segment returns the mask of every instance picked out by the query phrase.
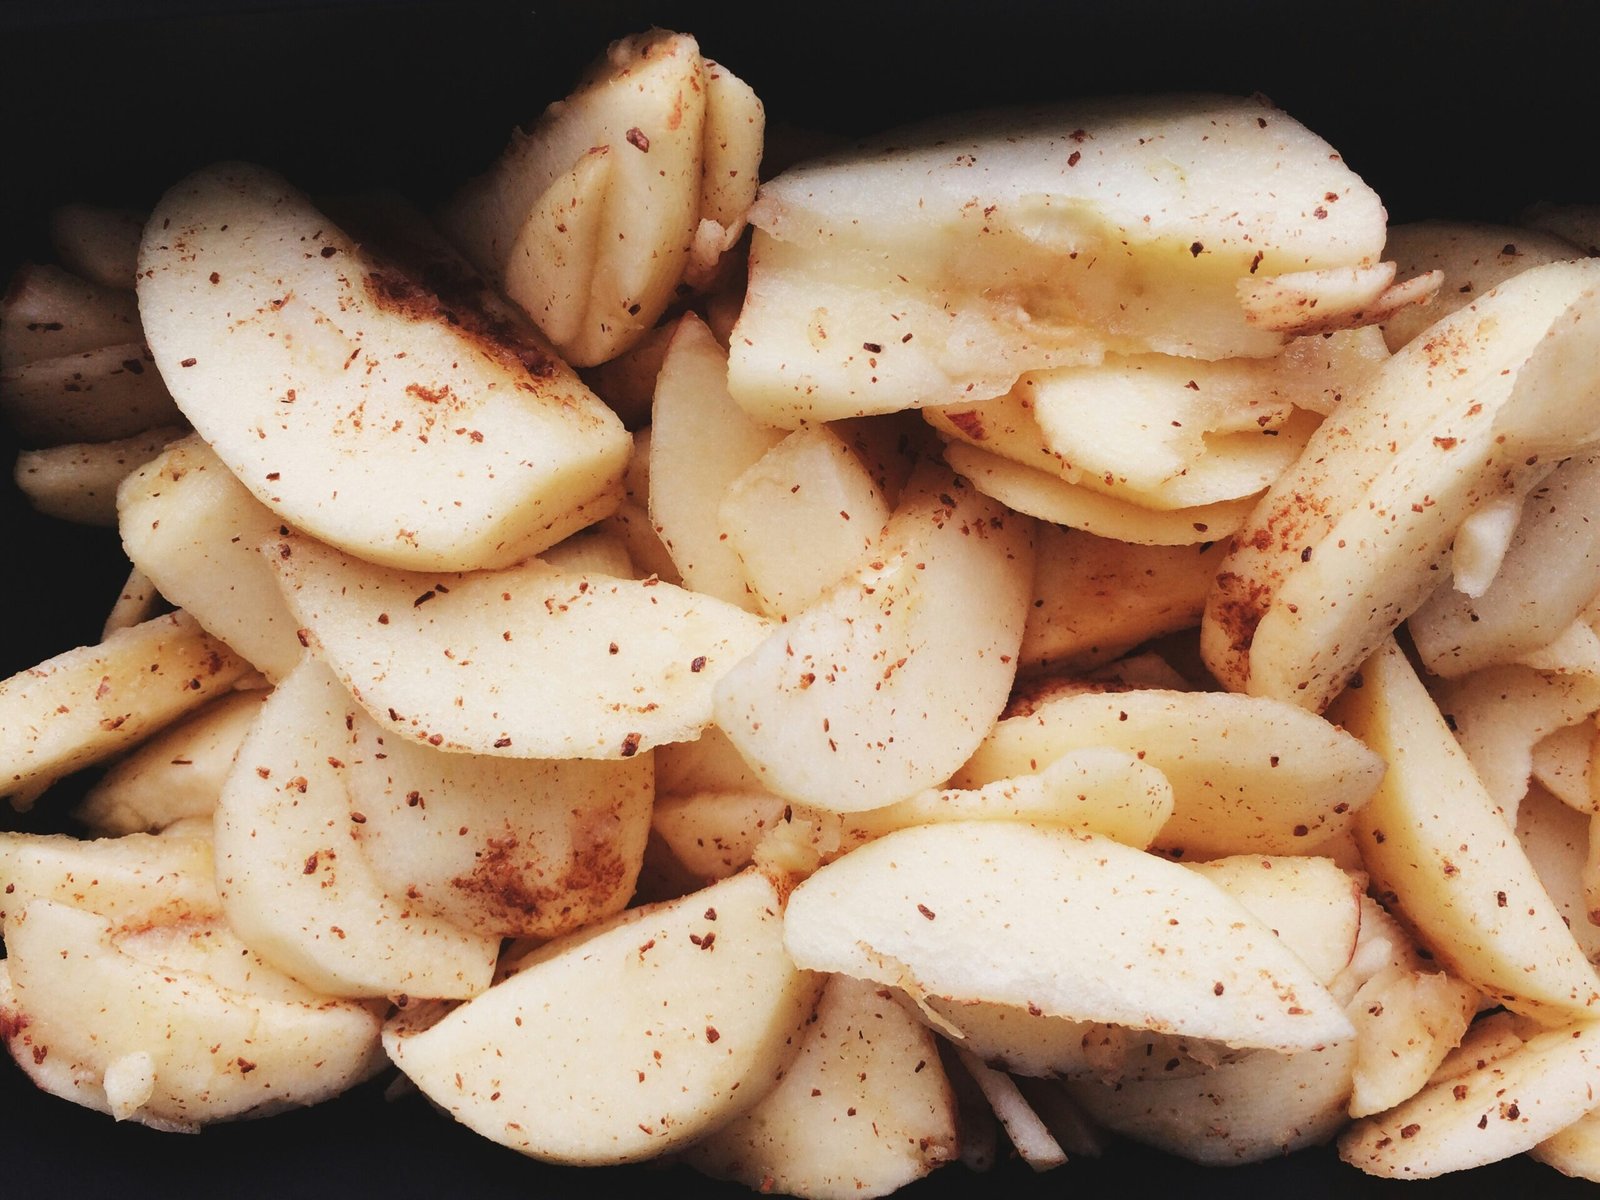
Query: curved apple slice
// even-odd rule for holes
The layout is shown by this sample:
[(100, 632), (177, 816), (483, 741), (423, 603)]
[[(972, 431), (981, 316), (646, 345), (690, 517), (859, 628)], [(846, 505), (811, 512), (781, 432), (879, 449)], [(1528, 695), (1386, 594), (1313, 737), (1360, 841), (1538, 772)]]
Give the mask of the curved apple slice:
[(1138, 689), (1108, 692), (1071, 692), (1050, 696), (997, 723), (952, 781), (955, 787), (973, 787), (1040, 769), (1066, 752), (1101, 746), (1132, 752), (1163, 773), (1172, 785), (1175, 809), (1154, 844), (1174, 857), (1196, 858), (1249, 852), (1273, 854), (1296, 853), (1349, 826), (1354, 813), (1372, 796), (1384, 771), (1379, 756), (1330, 722), (1282, 701), (1223, 693)]
[(469, 569), (506, 565), (543, 549), (615, 508), (629, 443), (622, 425), (522, 320), (457, 261), (408, 230), (394, 248), (427, 259), (416, 275), (359, 245), (281, 178), (259, 167), (226, 163), (197, 173), (173, 188), (157, 206), (140, 252), (139, 306), (152, 352), (179, 406), (218, 455), (259, 500), (290, 523), (371, 560), (432, 569)]
[(765, 635), (767, 622), (721, 601), (650, 579), (640, 581), (569, 573), (536, 560), (500, 571), (442, 575), (396, 571), (351, 558), (309, 539), (289, 534), (267, 551), (293, 613), (351, 693), (379, 723), (412, 739), (443, 750), (516, 757), (627, 758), (658, 743), (695, 738), (711, 718), (713, 687)]
[(894, 831), (823, 867), (794, 890), (786, 916), (786, 945), (797, 963), (812, 969), (837, 971), (903, 987), (915, 997), (1003, 1003), (1044, 1016), (1106, 1022), (1221, 1041), (1228, 1045), (1298, 1050), (1349, 1037), (1353, 1030), (1338, 1005), (1302, 961), (1229, 895), (1192, 871), (1096, 835), (1002, 822), (956, 822)]
[(43, 1089), (111, 1115), (168, 1128), (192, 1128), (205, 1122), (261, 1115), (326, 1099), (367, 1077), (380, 1065), (379, 1016), (371, 1005), (329, 999), (275, 973), (217, 922), (186, 923), (119, 935), (106, 918), (41, 898), (6, 921), (10, 996), (0, 989), (0, 1010), (12, 1055)]
[(780, 893), (769, 878), (752, 870), (673, 902), (636, 909), (537, 950), (507, 979), (427, 1027), (408, 1023), (405, 1010), (385, 1028), (384, 1043), (394, 1061), (434, 1102), (483, 1136), (537, 1158), (585, 1166), (638, 1161), (681, 1147), (753, 1107), (785, 1075), (823, 980), (796, 968), (784, 951)]
[(535, 760), (443, 753), (388, 735), (362, 712), (356, 712), (347, 780), (352, 810), (363, 818), (352, 829), (375, 877), (387, 891), (464, 928), (516, 936), (554, 937), (621, 910), (631, 897), (639, 873), (650, 823), (653, 765), (650, 752), (619, 761)]
[(0, 920), (23, 909), (32, 899), (47, 898), (91, 912), (127, 926), (217, 916), (221, 911), (214, 881), (211, 846), (203, 838), (161, 837), (143, 833), (86, 841), (63, 835), (44, 835), (0, 832)]
[(888, 991), (844, 975), (829, 978), (797, 1056), (783, 1080), (756, 1107), (687, 1149), (682, 1160), (714, 1178), (737, 1180), (753, 1188), (826, 1200), (883, 1196), (956, 1158), (955, 1098), (931, 1032)]
[(465, 997), (488, 987), (501, 940), (493, 933), (473, 932), (417, 910), (403, 897), (386, 892), (361, 854), (347, 788), (348, 765), (354, 747), (349, 723), (357, 707), (327, 669), (309, 656), (267, 699), (224, 784), (214, 820), (217, 885), (229, 925), (250, 948), (280, 970), (331, 996)]
[(944, 780), (979, 743), (1002, 708), (1014, 678), (1034, 566), (1032, 523), (985, 498), (940, 467), (922, 469), (865, 561), (813, 605), (777, 630), (719, 682), (715, 702), (716, 722), (761, 777), (762, 786), (794, 800), (836, 812), (860, 811), (903, 799)]
[(1595, 1095), (1600, 1086), (1600, 1021), (1584, 1021), (1536, 1035), (1511, 1052), (1466, 1073), (1435, 1082), (1407, 1102), (1383, 1114), (1358, 1121), (1339, 1140), (1340, 1158), (1369, 1174), (1393, 1178), (1427, 1178), (1494, 1162), (1531, 1149), (1579, 1120), (1595, 1107)]

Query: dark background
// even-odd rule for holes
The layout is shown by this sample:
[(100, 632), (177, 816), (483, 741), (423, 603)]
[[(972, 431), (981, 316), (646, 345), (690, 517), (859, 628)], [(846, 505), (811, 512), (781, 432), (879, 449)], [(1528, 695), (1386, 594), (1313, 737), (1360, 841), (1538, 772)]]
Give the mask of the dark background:
[[(973, 106), (1101, 93), (1189, 90), (1262, 91), (1329, 140), (1384, 198), (1394, 221), (1433, 215), (1507, 220), (1536, 199), (1600, 201), (1595, 132), (1600, 5), (1552, 0), (1513, 3), (1080, 0), (912, 4), (468, 3), (210, 3), (0, 2), (0, 269), (44, 255), (44, 213), (71, 198), (146, 207), (181, 174), (222, 156), (266, 161), (309, 189), (336, 191), (386, 185), (429, 203), (494, 158), (512, 125), (533, 118), (611, 38), (656, 24), (696, 33), (705, 51), (754, 85), (773, 122), (850, 133)], [(670, 1167), (580, 1172), (537, 1165), (453, 1126), (416, 1098), (389, 1105), (378, 1084), (317, 1110), (180, 1137), (130, 1127), (36, 1094), (7, 1060), (0, 1064), (0, 1189), (13, 1196), (371, 1195), (562, 1196), (680, 1190), (703, 1196), (746, 1194)], [(1361, 1177), (1322, 1152), (1230, 1171), (1203, 1171), (1139, 1148), (1037, 1177), (1015, 1162), (980, 1180), (952, 1168), (905, 1193), (911, 1197), (1177, 1191), (1189, 1196), (1410, 1197), (1592, 1194), (1593, 1189), (1523, 1160), (1427, 1184), (1390, 1184)], [(9, 551), (0, 619), (0, 677), (96, 636), (126, 571), (114, 533), (59, 525), (29, 513), (8, 479), (14, 446), (0, 433), (0, 546)], [(47, 797), (31, 817), (0, 814), (3, 827), (65, 828), (64, 800)]]

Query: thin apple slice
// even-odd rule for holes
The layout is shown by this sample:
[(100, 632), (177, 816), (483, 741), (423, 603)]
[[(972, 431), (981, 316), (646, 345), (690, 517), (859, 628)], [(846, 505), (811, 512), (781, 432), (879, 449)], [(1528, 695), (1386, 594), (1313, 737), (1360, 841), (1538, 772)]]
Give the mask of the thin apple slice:
[[(6, 921), (10, 996), (0, 998), (8, 1047), (20, 1065), (46, 1090), (113, 1115), (167, 1128), (194, 1128), (203, 1123), (270, 1113), (327, 1099), (372, 1074), (379, 1064), (379, 1016), (370, 1005), (337, 1001), (294, 984), (253, 956), (219, 923), (189, 923), (117, 934), (109, 919), (40, 898)], [(214, 963), (220, 979), (203, 967)]]
[(1001, 710), (1014, 679), (1033, 567), (1032, 523), (992, 502), (940, 467), (931, 464), (918, 475), (865, 562), (795, 619), (781, 626), (718, 683), (715, 720), (770, 791), (816, 807), (843, 812), (879, 807), (940, 783), (976, 747)]
[(121, 439), (182, 422), (183, 416), (156, 368), (156, 361), (141, 341), (131, 341), (34, 361), (0, 372), (0, 411), (24, 445), (43, 446)]
[(786, 943), (797, 964), (902, 986), (916, 998), (941, 998), (951, 1004), (985, 1000), (1073, 1021), (1102, 1021), (1217, 1040), (1232, 1046), (1305, 1049), (1351, 1036), (1351, 1027), (1337, 1004), (1299, 958), (1225, 892), (1189, 870), (1099, 836), (1006, 822), (955, 822), (894, 831), (824, 866), (793, 891), (786, 917)]
[(403, 896), (387, 893), (362, 854), (347, 785), (355, 703), (320, 663), (308, 656), (264, 704), (224, 785), (214, 818), (217, 883), (228, 923), (246, 945), (281, 971), (328, 995), (359, 997), (399, 995), (458, 998), (481, 992), (490, 982), (501, 939), (493, 933), (471, 931), (418, 910)]
[(757, 607), (737, 551), (718, 508), (731, 485), (784, 437), (782, 432), (752, 420), (728, 397), (726, 389), (727, 356), (703, 321), (688, 313), (677, 324), (656, 382), (651, 423), (649, 516), (687, 587), (752, 611)]
[(350, 692), (382, 726), (441, 750), (531, 758), (627, 758), (660, 742), (693, 739), (711, 718), (713, 687), (766, 634), (767, 622), (723, 602), (662, 583), (570, 574), (536, 560), (502, 571), (427, 575), (374, 566), (303, 537), (289, 535), (268, 551), (292, 611)]
[(482, 1135), (531, 1156), (555, 1162), (596, 1165), (644, 1160), (683, 1146), (754, 1107), (786, 1073), (824, 981), (795, 967), (784, 950), (781, 895), (770, 878), (752, 870), (675, 901), (639, 908), (536, 950), (509, 978), (430, 1025), (399, 1015), (385, 1030), (384, 1043), (394, 1061), (433, 1102)]
[(249, 670), (249, 665), (203, 631), (191, 617), (179, 611), (109, 635), (101, 644), (72, 649), (0, 682), (0, 795), (39, 789), (73, 771), (126, 749), (226, 690)]
[[(569, 97), (551, 106), (527, 131), (517, 130), (494, 168), (464, 188), (443, 215), (446, 228), (471, 259), (541, 325), (567, 359), (580, 367), (601, 363), (621, 353), (653, 327), (671, 300), (687, 261), (699, 214), (707, 101), (706, 68), (694, 38), (660, 29), (614, 42)], [(577, 210), (561, 206), (573, 192), (567, 174), (595, 147), (605, 148), (605, 189), (586, 194)], [(556, 225), (568, 225), (567, 236), (593, 246), (584, 276), (546, 253)]]
[(77, 443), (18, 453), (14, 474), (15, 483), (34, 509), (49, 516), (79, 523), (114, 527), (117, 523), (116, 499), (118, 486), (128, 474), (159, 455), (169, 443), (185, 436), (185, 427), (170, 426), (156, 428), (127, 438), (104, 442)]
[(136, 303), (130, 292), (105, 289), (56, 267), (24, 264), (13, 276), (0, 303), (0, 363), (8, 370), (31, 362), (137, 340), (141, 337)]
[(1064, 688), (1024, 704), (997, 724), (951, 782), (958, 787), (971, 787), (1038, 770), (1068, 751), (1103, 745), (1134, 753), (1166, 776), (1173, 788), (1174, 810), (1154, 844), (1174, 857), (1201, 858), (1248, 852), (1275, 854), (1305, 852), (1317, 839), (1348, 827), (1355, 812), (1371, 797), (1384, 770), (1380, 757), (1329, 722), (1281, 701), (1222, 693), (1144, 689), (1104, 691)]
[(83, 203), (68, 203), (52, 211), (49, 220), (50, 241), (61, 261), (74, 272), (106, 288), (131, 289), (135, 286), (138, 249), (146, 217), (142, 212)]
[(682, 1160), (710, 1176), (739, 1181), (753, 1188), (823, 1200), (845, 1200), (883, 1196), (949, 1162), (957, 1155), (955, 1096), (941, 1065), (932, 1033), (891, 992), (846, 976), (831, 976), (822, 992), (815, 1017), (786, 1076), (756, 1107), (688, 1148)]
[(45, 898), (102, 916), (120, 926), (137, 926), (219, 916), (221, 910), (214, 882), (211, 847), (204, 839), (162, 838), (144, 834), (84, 841), (64, 835), (35, 835), (0, 832), (0, 921), (23, 910), (32, 899)]
[(141, 250), (140, 307), (151, 349), (175, 398), (205, 440), (258, 499), (291, 524), (375, 561), (429, 569), (471, 569), (507, 565), (545, 548), (615, 508), (629, 443), (619, 420), (565, 367), (537, 334), (446, 250), (391, 214), (378, 215), (391, 239), (380, 256), (367, 241), (361, 245), (279, 177), (259, 167), (226, 163), (195, 174), (172, 189), (157, 207)]
[(209, 820), (236, 752), (268, 693), (264, 690), (232, 691), (154, 737), (112, 765), (88, 791), (73, 816), (101, 837), (159, 831), (176, 821), (197, 816)]

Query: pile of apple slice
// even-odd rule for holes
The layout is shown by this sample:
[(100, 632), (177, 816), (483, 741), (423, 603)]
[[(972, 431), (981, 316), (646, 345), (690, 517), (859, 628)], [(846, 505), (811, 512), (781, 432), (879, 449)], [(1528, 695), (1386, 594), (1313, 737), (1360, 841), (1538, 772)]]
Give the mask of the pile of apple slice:
[[(82, 442), (18, 467), (55, 473), (50, 510), (103, 521), (106, 480), (133, 577), (104, 638), (0, 682), (0, 788), (25, 801), (80, 766), (104, 765), (77, 813), (95, 839), (0, 834), (0, 1035), (41, 1088), (122, 1118), (177, 1129), (321, 1101), (392, 1062), (441, 1109), (495, 1141), (550, 1162), (603, 1165), (673, 1155), (711, 1174), (802, 1196), (882, 1195), (951, 1161), (992, 1165), (999, 1135), (1040, 1171), (1119, 1133), (1211, 1164), (1249, 1161), (1337, 1138), (1345, 1159), (1379, 1175), (1433, 1175), (1525, 1151), (1598, 1179), (1600, 864), (1593, 853), (1600, 700), (1600, 267), (1554, 233), (1435, 225), (1389, 231), (1379, 199), (1323, 141), (1259, 98), (1166, 97), (977, 117), (845, 150), (756, 186), (765, 117), (752, 91), (682, 35), (658, 31), (619, 43), (431, 222), (392, 197), (318, 203), (264, 167), (224, 162), (177, 183), (143, 224), (130, 299), (30, 267), (0, 309), (1, 394), (25, 438)], [(45, 382), (76, 370), (96, 416), (42, 416)], [(122, 248), (126, 227), (103, 215), (64, 246)]]

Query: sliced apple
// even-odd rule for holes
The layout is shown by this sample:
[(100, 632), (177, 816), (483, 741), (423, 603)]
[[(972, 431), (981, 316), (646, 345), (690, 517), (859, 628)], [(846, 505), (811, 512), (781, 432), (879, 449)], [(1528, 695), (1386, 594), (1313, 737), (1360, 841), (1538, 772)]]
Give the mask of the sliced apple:
[(356, 712), (347, 779), (355, 836), (375, 878), (391, 896), (405, 896), (417, 909), (433, 913), (464, 928), (513, 936), (553, 937), (620, 910), (630, 899), (640, 870), (650, 819), (653, 773), (650, 753), (612, 762), (527, 760), (434, 751), (383, 731), (363, 713)]
[(1354, 813), (1371, 797), (1383, 772), (1383, 761), (1353, 737), (1324, 720), (1283, 702), (1221, 693), (1145, 689), (1104, 691), (1064, 689), (1028, 703), (996, 725), (951, 782), (966, 788), (1038, 770), (1066, 752), (1094, 746), (1114, 747), (1137, 755), (1164, 774), (1173, 788), (1174, 812), (1154, 844), (1174, 857), (1202, 858), (1248, 852), (1272, 854), (1304, 852), (1318, 839), (1348, 827)]
[[(616, 356), (652, 328), (670, 302), (686, 264), (699, 217), (707, 102), (706, 67), (693, 37), (655, 29), (614, 43), (569, 96), (551, 107), (526, 131), (516, 130), (497, 165), (466, 186), (445, 212), (444, 225), (472, 260), (527, 312), (575, 365), (590, 366)], [(603, 186), (575, 190), (568, 174), (586, 161), (605, 163)], [(555, 240), (582, 244), (557, 257), (549, 253)], [(581, 197), (575, 207), (563, 203), (571, 196)]]
[(754, 1107), (788, 1071), (821, 988), (821, 978), (797, 969), (783, 949), (782, 902), (771, 879), (748, 871), (676, 901), (635, 909), (535, 951), (508, 979), (434, 1023), (408, 1021), (405, 1010), (385, 1028), (384, 1043), (394, 1061), (433, 1102), (485, 1137), (537, 1158), (585, 1166), (637, 1161), (680, 1148)]
[(1338, 1141), (1341, 1159), (1370, 1174), (1391, 1178), (1429, 1178), (1451, 1171), (1472, 1169), (1526, 1151), (1577, 1121), (1594, 1108), (1596, 1091), (1600, 1086), (1600, 1021), (1583, 1021), (1536, 1035), (1518, 1048), (1475, 1070), (1435, 1083), (1401, 1106), (1355, 1123)]
[(1539, 483), (1556, 461), (1600, 439), (1600, 408), (1591, 381), (1600, 374), (1600, 260), (1552, 264), (1522, 273), (1448, 318), (1394, 356), (1318, 430), (1297, 463), (1276, 482), (1234, 538), (1202, 624), (1202, 652), (1213, 674), (1232, 690), (1279, 697), (1320, 712), (1370, 653), (1433, 592), (1455, 533), (1472, 512), (1500, 496), (1521, 496)]
[(268, 551), (293, 613), (350, 691), (381, 725), (438, 749), (513, 757), (627, 758), (660, 742), (695, 738), (711, 717), (713, 688), (766, 634), (767, 622), (715, 599), (658, 582), (570, 574), (536, 560), (501, 571), (446, 575), (399, 571), (356, 560), (304, 537), (289, 535)]
[(1356, 834), (1375, 894), (1397, 911), (1441, 964), (1500, 1003), (1549, 1025), (1600, 1014), (1600, 982), (1528, 861), (1401, 649), (1391, 640), (1362, 667), (1363, 687), (1349, 689), (1329, 714), (1383, 757), (1389, 766), (1374, 798), (1356, 818)]
[(753, 1188), (826, 1200), (883, 1196), (953, 1160), (957, 1151), (955, 1099), (931, 1032), (888, 991), (846, 976), (830, 976), (795, 1059), (782, 1081), (754, 1108), (688, 1148), (682, 1160), (712, 1177), (735, 1180)]
[(916, 478), (866, 561), (800, 616), (780, 627), (718, 683), (715, 721), (761, 777), (764, 788), (819, 808), (845, 812), (882, 806), (939, 783), (976, 747), (1003, 706), (1015, 675), (1033, 566), (1032, 522), (1006, 511), (939, 467), (930, 465)]
[(1228, 1045), (1300, 1050), (1351, 1036), (1351, 1029), (1339, 1006), (1298, 958), (1225, 892), (1188, 870), (1102, 837), (1008, 822), (957, 822), (904, 829), (873, 841), (821, 868), (793, 891), (786, 917), (786, 943), (797, 964), (904, 987), (915, 998), (941, 998), (953, 1005), (984, 1000), (1073, 1021), (1101, 1021), (1218, 1040)]
[(166, 1128), (194, 1128), (206, 1122), (262, 1115), (327, 1099), (372, 1074), (382, 1062), (378, 1039), (380, 1018), (370, 1005), (337, 1001), (298, 986), (250, 954), (220, 923), (185, 923), (118, 935), (107, 918), (41, 898), (6, 920), (10, 996), (0, 995), (8, 1048), (19, 1064), (46, 1090), (113, 1115)]
[(496, 933), (471, 931), (416, 909), (404, 896), (387, 893), (362, 854), (346, 781), (353, 742), (350, 724), (356, 705), (325, 667), (309, 656), (271, 695), (246, 738), (222, 790), (214, 820), (217, 885), (229, 925), (252, 950), (281, 971), (328, 995), (357, 997), (399, 995), (459, 998), (487, 988), (501, 941)]
[(167, 426), (108, 442), (77, 443), (18, 453), (13, 479), (32, 507), (49, 516), (84, 524), (115, 526), (117, 522), (116, 499), (118, 486), (129, 473), (160, 454), (167, 444), (184, 436), (185, 427)]
[(283, 528), (276, 514), (256, 500), (197, 435), (174, 444), (129, 475), (117, 492), (118, 522), (125, 552), (170, 602), (184, 608), (209, 632), (223, 641), (273, 681), (282, 678), (295, 666), (305, 649), (296, 635), (296, 624), (276, 587), (274, 572), (257, 551)]
[(31, 362), (137, 340), (141, 336), (136, 303), (129, 292), (110, 290), (79, 278), (57, 267), (25, 264), (15, 272), (0, 302), (0, 363), (8, 370)]
[(73, 771), (126, 749), (226, 690), (249, 669), (249, 665), (203, 631), (191, 617), (179, 611), (109, 635), (101, 644), (69, 650), (0, 683), (0, 795), (40, 788)]
[(84, 841), (64, 835), (36, 835), (8, 832), (0, 834), (0, 921), (23, 911), (31, 900), (45, 898), (102, 916), (119, 926), (139, 926), (218, 916), (221, 912), (213, 876), (211, 847), (204, 839), (162, 838), (144, 834)]
[(754, 413), (781, 426), (1000, 395), (1027, 369), (1096, 361), (1102, 353), (1150, 350), (1203, 358), (1269, 356), (1282, 346), (1282, 336), (1249, 327), (1235, 292), (1239, 279), (1313, 269), (1374, 265), (1383, 244), (1384, 214), (1377, 198), (1326, 144), (1265, 101), (1207, 96), (1126, 99), (983, 115), (897, 132), (856, 149), (789, 171), (764, 186), (750, 217), (756, 228), (749, 297), (733, 341), (729, 390)]
[[(141, 250), (139, 292), (144, 328), (163, 377), (197, 430), (256, 497), (290, 524), (375, 561), (434, 570), (503, 566), (544, 549), (615, 508), (629, 443), (619, 420), (560, 362), (542, 339), (439, 244), (407, 227), (379, 253), (351, 237), (282, 179), (259, 167), (227, 163), (201, 171), (174, 187), (157, 206)], [(389, 234), (408, 223), (384, 220)]]

